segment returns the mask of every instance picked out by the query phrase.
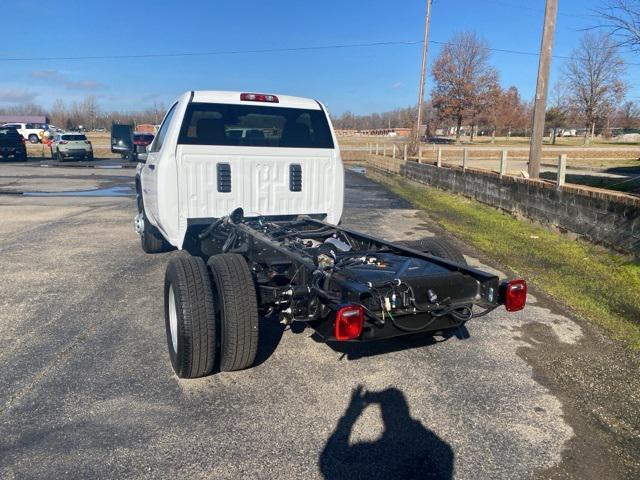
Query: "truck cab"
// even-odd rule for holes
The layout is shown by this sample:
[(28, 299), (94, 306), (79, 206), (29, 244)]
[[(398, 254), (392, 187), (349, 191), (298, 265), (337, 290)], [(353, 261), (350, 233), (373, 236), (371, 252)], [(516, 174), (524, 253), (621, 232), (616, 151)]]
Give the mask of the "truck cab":
[(247, 217), (283, 219), (304, 215), (334, 224), (340, 221), (343, 207), (344, 173), (336, 138), (326, 109), (316, 100), (282, 95), (219, 91), (192, 91), (182, 95), (171, 106), (146, 154), (140, 155), (136, 182), (139, 212), (135, 222), (145, 251), (188, 248), (194, 244), (197, 235), (205, 226), (241, 207)]

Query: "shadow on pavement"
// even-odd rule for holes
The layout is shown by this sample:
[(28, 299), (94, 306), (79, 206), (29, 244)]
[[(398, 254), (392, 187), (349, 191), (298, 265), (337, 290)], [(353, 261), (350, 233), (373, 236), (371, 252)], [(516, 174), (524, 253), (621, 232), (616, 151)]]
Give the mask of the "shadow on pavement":
[[(391, 388), (377, 392), (366, 392), (361, 385), (353, 390), (350, 403), (325, 445), (319, 459), (319, 467), (325, 479), (331, 480), (350, 479), (449, 479), (453, 478), (454, 462), (454, 453), (451, 447), (434, 433), (410, 416), (409, 406), (404, 395), (399, 389)], [(352, 444), (348, 442), (355, 423), (369, 405), (379, 405), (384, 425), (384, 432), (380, 438), (372, 442), (359, 442)]]
[(266, 361), (275, 351), (281, 340), (286, 327), (277, 321), (275, 314), (267, 317), (261, 317), (259, 321), (258, 330), (258, 339), (259, 337), (258, 348), (256, 358), (252, 367), (258, 366)]

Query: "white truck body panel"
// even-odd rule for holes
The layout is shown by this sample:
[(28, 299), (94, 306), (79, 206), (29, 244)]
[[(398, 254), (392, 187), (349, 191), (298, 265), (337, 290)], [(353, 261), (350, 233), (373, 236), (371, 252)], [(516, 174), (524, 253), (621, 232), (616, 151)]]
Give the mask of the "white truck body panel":
[[(219, 218), (239, 207), (243, 208), (246, 216), (267, 216), (321, 214), (328, 222), (337, 224), (342, 216), (344, 189), (344, 173), (339, 150), (333, 129), (326, 113), (334, 148), (302, 148), (258, 146), (196, 145), (178, 143), (183, 118), (190, 102), (241, 105), (248, 104), (261, 105), (257, 102), (240, 101), (240, 92), (223, 92), (205, 91), (183, 94), (176, 103), (163, 139), (160, 132), (150, 147), (146, 163), (139, 168), (146, 217), (172, 245), (182, 249), (190, 220), (202, 220)], [(316, 100), (278, 95), (279, 103), (271, 106), (312, 110), (324, 110)], [(217, 167), (219, 163), (229, 164), (231, 172), (231, 192), (219, 192), (217, 188)], [(291, 191), (289, 187), (290, 164), (300, 165), (302, 173), (302, 191)], [(156, 141), (161, 141), (162, 147), (157, 149)]]

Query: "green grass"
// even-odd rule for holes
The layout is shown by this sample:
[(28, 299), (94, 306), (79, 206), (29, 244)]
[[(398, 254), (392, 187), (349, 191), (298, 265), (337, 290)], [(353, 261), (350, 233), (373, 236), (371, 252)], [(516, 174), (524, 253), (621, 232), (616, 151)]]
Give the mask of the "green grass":
[(385, 185), (423, 211), (440, 225), (465, 243), (472, 245), (526, 279), (528, 283), (533, 285), (567, 306), (578, 314), (603, 328), (614, 338), (622, 340), (635, 350), (640, 350), (640, 262), (586, 242), (572, 240), (563, 235), (525, 221), (521, 221), (506, 213), (458, 195), (419, 185), (394, 175), (383, 175), (368, 169), (368, 176), (374, 180)]
[[(636, 194), (640, 193), (640, 171), (635, 171), (627, 177), (605, 177), (593, 175), (586, 175), (566, 174), (566, 182), (572, 184), (584, 185), (599, 188), (607, 189), (627, 193), (632, 193)], [(555, 172), (542, 172), (540, 176), (545, 179), (556, 180), (557, 176)]]

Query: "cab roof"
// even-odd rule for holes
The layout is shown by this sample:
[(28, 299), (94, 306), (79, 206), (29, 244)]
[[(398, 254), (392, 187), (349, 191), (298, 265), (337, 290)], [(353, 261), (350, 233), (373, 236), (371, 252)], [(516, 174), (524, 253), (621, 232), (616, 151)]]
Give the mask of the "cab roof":
[[(216, 103), (246, 105), (246, 104), (290, 108), (297, 108), (313, 110), (321, 110), (320, 104), (315, 100), (307, 98), (276, 94), (265, 92), (248, 91), (244, 92), (236, 91), (218, 91), (202, 90), (193, 92), (193, 102), (204, 103)], [(279, 99), (277, 103), (241, 100), (241, 94), (248, 93), (270, 95), (276, 96)]]

